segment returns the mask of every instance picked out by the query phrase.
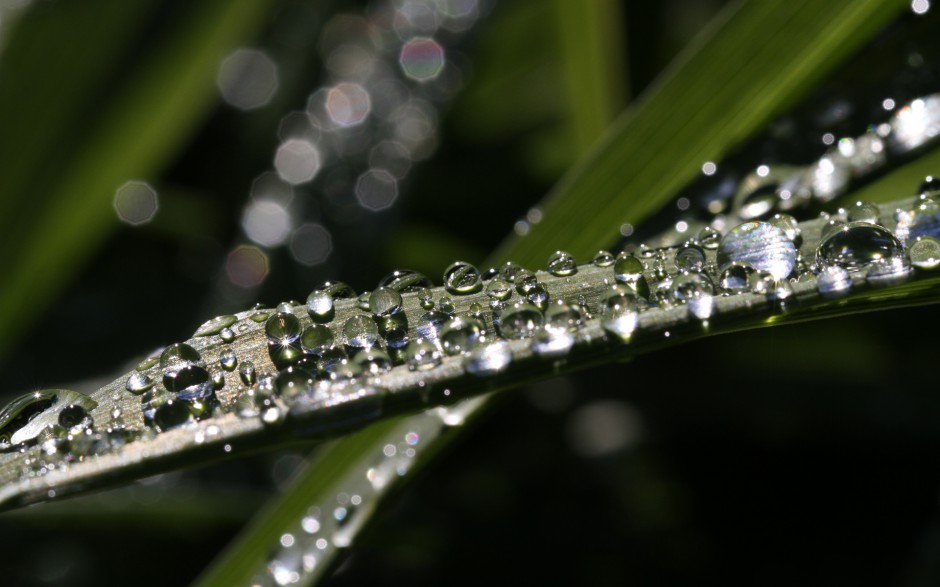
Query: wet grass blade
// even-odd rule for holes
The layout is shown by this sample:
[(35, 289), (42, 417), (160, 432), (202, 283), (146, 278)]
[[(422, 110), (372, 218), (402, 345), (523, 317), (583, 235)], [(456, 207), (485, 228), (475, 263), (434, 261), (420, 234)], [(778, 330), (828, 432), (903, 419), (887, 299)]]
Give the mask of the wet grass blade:
[(698, 172), (705, 161), (716, 160), (796, 100), (907, 6), (902, 3), (885, 0), (861, 3), (845, 0), (823, 3), (806, 0), (772, 0), (732, 3), (638, 101), (613, 126), (589, 156), (567, 174), (542, 205), (543, 220), (524, 237), (510, 237), (498, 254), (524, 265), (540, 265), (553, 248), (564, 248), (579, 258), (589, 258), (598, 244), (598, 235), (616, 235), (622, 223), (635, 224), (660, 207)]
[[(67, 11), (30, 14), (22, 23), (7, 53), (15, 58), (0, 97), (0, 116), (14, 119), (0, 144), (5, 161), (15, 161), (12, 173), (5, 173), (1, 190), (17, 197), (3, 198), (0, 210), (5, 236), (0, 258), (9, 278), (0, 293), (0, 353), (13, 342), (118, 224), (111, 203), (116, 188), (128, 180), (154, 177), (165, 167), (216, 102), (215, 71), (222, 56), (259, 29), (271, 2), (229, 3), (214, 0), (185, 6), (173, 26), (145, 47), (135, 47), (146, 52), (126, 77), (114, 80), (115, 72), (128, 66), (127, 45), (137, 37), (155, 3), (119, 3), (103, 13), (85, 14), (95, 22), (86, 28), (77, 26)], [(76, 47), (79, 60), (72, 62), (72, 55), (50, 55), (42, 52), (43, 39), (56, 38), (55, 47)], [(79, 35), (75, 43), (65, 43), (62, 36)], [(46, 56), (47, 63), (37, 62), (36, 56)], [(18, 197), (38, 192), (37, 198)], [(45, 86), (53, 82), (57, 91)]]

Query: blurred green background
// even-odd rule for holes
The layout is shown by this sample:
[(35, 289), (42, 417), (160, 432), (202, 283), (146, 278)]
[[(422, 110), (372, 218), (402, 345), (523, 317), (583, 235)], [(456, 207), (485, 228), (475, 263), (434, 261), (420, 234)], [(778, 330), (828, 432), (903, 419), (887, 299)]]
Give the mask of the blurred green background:
[[(481, 264), (510, 231), (523, 232), (536, 203), (590, 145), (590, 125), (601, 131), (610, 113), (585, 122), (572, 105), (564, 1), (483, 3), (470, 29), (450, 36), (446, 54), (461, 73), (459, 91), (437, 100), (436, 150), (402, 181), (396, 205), (380, 214), (333, 206), (324, 182), (294, 189), (306, 219), (329, 228), (333, 249), (324, 263), (305, 267), (283, 246), (270, 249), (264, 283), (243, 292), (224, 282), (227, 256), (245, 238), (240, 229), (254, 179), (270, 170), (289, 115), (306, 107), (308, 96), (325, 81), (321, 34), (339, 14), (376, 16), (385, 3), (315, 2), (92, 2), (38, 0), (3, 5), (0, 77), (0, 259), (6, 270), (0, 297), (2, 394), (62, 386), (88, 391), (156, 348), (186, 336), (209, 315), (304, 296), (325, 279), (341, 279), (361, 292), (398, 266), (421, 270), (436, 280), (454, 258)], [(387, 509), (330, 581), (335, 584), (525, 582), (595, 584), (935, 585), (940, 580), (937, 458), (940, 448), (931, 325), (938, 310), (926, 307), (714, 338), (515, 392)], [(194, 578), (303, 461), (300, 453), (268, 455), (152, 479), (117, 490), (0, 516), (5, 539), (0, 562), (9, 585), (185, 584)], [(723, 6), (722, 2), (673, 0), (620, 3), (604, 62), (614, 80), (604, 91), (612, 113), (640, 94)], [(913, 52), (936, 53), (924, 32), (937, 22), (903, 20), (873, 58), (841, 70), (797, 110), (793, 120), (808, 127), (835, 95), (864, 100), (887, 92), (936, 91), (938, 66), (900, 87), (877, 85)], [(261, 50), (278, 66), (278, 89), (266, 106), (245, 112), (221, 101), (215, 81), (222, 58), (243, 47)], [(159, 209), (151, 222), (134, 227), (120, 222), (112, 206), (116, 188), (128, 180), (145, 181), (159, 193)], [(754, 156), (786, 157), (771, 132), (729, 158), (746, 166)], [(597, 247), (614, 245), (619, 234), (596, 235)], [(792, 141), (807, 160), (819, 156), (800, 141)]]

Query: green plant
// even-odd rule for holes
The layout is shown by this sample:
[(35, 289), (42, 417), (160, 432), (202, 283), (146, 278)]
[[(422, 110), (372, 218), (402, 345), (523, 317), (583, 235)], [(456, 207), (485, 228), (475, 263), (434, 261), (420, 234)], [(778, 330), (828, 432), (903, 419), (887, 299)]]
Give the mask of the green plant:
[[(789, 2), (744, 3), (726, 9), (712, 39), (701, 42), (701, 50), (687, 53), (688, 57), (629, 113), (614, 125), (607, 138), (562, 181), (551, 199), (540, 209), (541, 221), (529, 227), (530, 235), (505, 245), (498, 257), (511, 257), (528, 266), (541, 265), (549, 252), (561, 243), (583, 261), (601, 244), (596, 236), (613, 234), (625, 222), (636, 225), (690, 180), (704, 160), (717, 159), (783, 109), (793, 104), (815, 82), (821, 79), (884, 23), (905, 7), (892, 3), (806, 5)], [(14, 270), (3, 315), (14, 324), (25, 317), (16, 311), (22, 299), (38, 287), (44, 295), (50, 295), (57, 280), (64, 280), (71, 256), (64, 253), (77, 242), (85, 242), (72, 218), (83, 213), (73, 210), (58, 211), (50, 204), (49, 228), (39, 228), (40, 245), (24, 245), (25, 256), (14, 255), (24, 267), (43, 267), (53, 261), (59, 264), (57, 271), (41, 273), (38, 283), (31, 272)], [(609, 73), (600, 67), (585, 83), (574, 83), (571, 99), (577, 150), (582, 150), (607, 123), (604, 112), (614, 112), (606, 103), (615, 100), (620, 91), (608, 79)], [(343, 482), (344, 467), (362, 467), (362, 455), (369, 456), (386, 443), (383, 436), (398, 423), (379, 424), (335, 445), (319, 462), (334, 474), (325, 476), (320, 469), (313, 469), (307, 476), (324, 496), (332, 498), (332, 481)], [(118, 115), (111, 135), (106, 133), (101, 147), (88, 149), (90, 163), (75, 162), (77, 176), (88, 181), (63, 180), (63, 187), (49, 192), (65, 194), (63, 202), (80, 185), (91, 194), (112, 194), (94, 185), (120, 182), (114, 178), (96, 179), (87, 176), (112, 154), (134, 154), (125, 145), (136, 144), (136, 128), (129, 120)], [(290, 511), (263, 531), (249, 536), (245, 547), (219, 567), (221, 575), (243, 579), (242, 571), (252, 572), (251, 563), (239, 567), (238, 562), (255, 563), (267, 555), (271, 537), (281, 535), (278, 523), (296, 522), (297, 511)], [(823, 312), (834, 309), (835, 313), (931, 299), (930, 279), (914, 282), (907, 290), (891, 289), (888, 296), (876, 294), (852, 299), (856, 307), (825, 302), (818, 307)], [(604, 39), (617, 38), (617, 32), (600, 38), (597, 46), (569, 43), (564, 53), (568, 72), (585, 72), (584, 63), (596, 63)], [(220, 9), (230, 13), (233, 35), (258, 17), (247, 9), (215, 7), (204, 14), (193, 9), (178, 9), (191, 15), (195, 22), (211, 18), (214, 24)], [(892, 198), (909, 194), (920, 171), (911, 171), (914, 164), (881, 182), (879, 189)], [(143, 85), (132, 81), (128, 109), (132, 111), (152, 102), (162, 83), (155, 80)], [(172, 152), (162, 124), (153, 123), (150, 130), (167, 141), (149, 138), (143, 144), (168, 146), (166, 150), (155, 149), (145, 157), (152, 165)], [(253, 419), (251, 432), (267, 444), (278, 439), (278, 430), (293, 431), (293, 423), (265, 430)], [(565, 27), (585, 26), (587, 32), (596, 32), (599, 23), (609, 22), (611, 5), (579, 23)], [(743, 321), (731, 323), (735, 328), (767, 320), (771, 306), (749, 310)], [(261, 364), (267, 360), (259, 326), (250, 347), (243, 348)], [(631, 354), (592, 348), (583, 363), (627, 357)], [(312, 498), (301, 480), (300, 489), (289, 493), (284, 502), (297, 504)], [(777, 52), (772, 55), (745, 55), (745, 50), (764, 41)], [(139, 411), (140, 400), (124, 396), (119, 403), (127, 416)], [(135, 176), (137, 167), (123, 164), (108, 168), (115, 177)], [(578, 284), (571, 294), (582, 293), (600, 301), (601, 287), (591, 290)], [(601, 284), (601, 273), (582, 268), (581, 274), (595, 286)], [(198, 459), (201, 453), (199, 447), (187, 445), (184, 461)], [(209, 94), (204, 77), (193, 75), (191, 85), (202, 88), (202, 97)], [(196, 238), (204, 231), (210, 214), (198, 222), (192, 233)], [(243, 445), (234, 445), (237, 452), (259, 447), (249, 436)], [(157, 65), (152, 71), (165, 71), (162, 84), (181, 80)], [(119, 475), (140, 475), (126, 464), (113, 470)], [(643, 162), (637, 169), (624, 173), (623, 161)], [(144, 10), (127, 9), (127, 14), (144, 22)], [(213, 67), (216, 59), (207, 57), (202, 62), (203, 73)], [(522, 99), (510, 115), (520, 116), (527, 103)], [(533, 370), (536, 377), (546, 375), (548, 362)], [(216, 30), (215, 25), (194, 25), (193, 31)], [(10, 242), (28, 242), (14, 231)], [(473, 392), (474, 382), (457, 379), (457, 386), (462, 382)], [(574, 11), (566, 3), (559, 3), (559, 11)], [(194, 50), (183, 44), (182, 54), (191, 56)], [(599, 90), (579, 94), (577, 90), (597, 86)], [(577, 116), (601, 112), (601, 122), (588, 116)], [(87, 214), (101, 209), (90, 201)], [(410, 297), (411, 310), (416, 312), (417, 298)], [(171, 457), (160, 466), (171, 467), (176, 464)], [(143, 462), (143, 471), (152, 466), (156, 459)], [(433, 268), (441, 260), (422, 260)], [(98, 65), (100, 56), (94, 55), (87, 61)], [(214, 446), (212, 439), (203, 439), (202, 446)], [(167, 446), (169, 456), (178, 454), (175, 447)], [(892, 181), (904, 181), (902, 188), (892, 187)], [(114, 389), (120, 392), (125, 379), (121, 378)], [(58, 179), (45, 179), (38, 171), (34, 174), (44, 181), (53, 182)], [(32, 499), (39, 495), (33, 487), (28, 493)], [(180, 196), (178, 205), (184, 206), (188, 198)], [(448, 403), (446, 399), (437, 397), (433, 403)], [(358, 519), (365, 520), (369, 517), (360, 510)], [(350, 312), (351, 301), (340, 309)], [(633, 198), (633, 193), (644, 193), (644, 198)], [(677, 362), (685, 359), (683, 354), (675, 354)], [(42, 296), (35, 296), (34, 303), (42, 303)], [(32, 185), (27, 178), (18, 185)], [(501, 88), (505, 100), (508, 85)], [(902, 290), (912, 297), (900, 298)], [(472, 298), (457, 298), (468, 304)], [(94, 232), (95, 225), (82, 228)], [(300, 416), (299, 424), (310, 423)], [(683, 117), (675, 116), (676, 112), (689, 114)], [(414, 410), (416, 406), (406, 406), (403, 410)], [(682, 332), (691, 339), (696, 334)], [(208, 56), (216, 49), (207, 47)], [(789, 316), (808, 316), (798, 312)], [(639, 329), (659, 332), (656, 328)], [(45, 152), (37, 146), (36, 154)], [(520, 378), (532, 376), (526, 372)]]

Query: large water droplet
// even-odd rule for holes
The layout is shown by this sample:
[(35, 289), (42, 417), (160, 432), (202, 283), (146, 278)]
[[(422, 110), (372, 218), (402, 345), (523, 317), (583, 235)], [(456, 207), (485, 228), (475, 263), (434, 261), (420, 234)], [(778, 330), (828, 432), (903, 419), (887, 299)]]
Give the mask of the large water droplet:
[(313, 321), (319, 323), (329, 322), (333, 317), (335, 313), (334, 305), (332, 296), (326, 291), (322, 290), (315, 290), (308, 295), (306, 302), (306, 306), (308, 314)]
[(128, 391), (135, 395), (140, 395), (153, 387), (154, 383), (151, 377), (146, 374), (138, 372), (134, 372), (129, 376), (125, 386)]
[(222, 330), (231, 326), (238, 320), (234, 315), (221, 315), (210, 320), (201, 325), (197, 330), (194, 336), (197, 337), (201, 337), (213, 335), (220, 333)]
[(484, 325), (479, 321), (473, 318), (456, 317), (450, 320), (444, 325), (439, 334), (439, 340), (445, 352), (450, 355), (455, 355), (467, 352), (478, 345), (485, 331)]
[(297, 316), (292, 313), (284, 312), (279, 312), (270, 316), (265, 323), (265, 333), (270, 344), (285, 346), (295, 343), (300, 337), (303, 330), (301, 322)]
[(676, 254), (675, 260), (677, 268), (682, 272), (695, 272), (702, 271), (705, 265), (706, 259), (704, 250), (698, 245), (687, 243), (678, 250)]
[(512, 354), (508, 343), (504, 341), (498, 341), (478, 347), (469, 353), (464, 361), (464, 367), (468, 373), (478, 376), (492, 375), (500, 372), (506, 369), (512, 361)]
[(479, 291), (482, 286), (482, 280), (479, 270), (471, 264), (459, 261), (450, 265), (445, 271), (443, 277), (445, 287), (450, 293), (458, 295), (470, 294)]
[(370, 348), (378, 344), (379, 338), (379, 334), (377, 325), (371, 317), (364, 315), (354, 315), (346, 320), (343, 331), (347, 346), (357, 349), (363, 349)]
[(732, 262), (722, 270), (719, 279), (719, 286), (722, 291), (729, 294), (742, 293), (749, 290), (749, 278), (756, 271), (749, 263), (743, 262)]
[(369, 295), (369, 310), (377, 317), (385, 317), (396, 313), (401, 310), (403, 300), (401, 295), (397, 290), (386, 287), (379, 287)]
[(379, 283), (379, 287), (385, 287), (396, 290), (400, 293), (408, 293), (417, 292), (424, 288), (429, 288), (433, 287), (433, 282), (424, 275), (416, 271), (404, 269), (405, 270), (397, 270), (384, 277)]
[(742, 224), (731, 230), (722, 240), (718, 249), (718, 264), (722, 270), (733, 262), (747, 262), (757, 270), (768, 271), (777, 279), (784, 279), (792, 272), (796, 262), (797, 251), (795, 245), (780, 228), (769, 223), (753, 221)]
[(908, 251), (912, 265), (917, 268), (927, 270), (935, 269), (940, 263), (940, 240), (928, 236), (917, 238), (914, 242), (910, 244)]
[(541, 327), (543, 322), (543, 316), (540, 310), (532, 304), (527, 302), (519, 302), (508, 308), (501, 314), (499, 322), (499, 330), (501, 335), (506, 338), (512, 339), (525, 338), (534, 335), (537, 329)]
[(177, 343), (167, 347), (160, 356), (160, 366), (164, 368), (173, 365), (182, 364), (197, 363), (201, 361), (201, 355), (194, 348), (187, 344), (183, 343)]
[(577, 273), (577, 263), (574, 258), (569, 253), (562, 251), (556, 251), (549, 259), (547, 269), (550, 274), (557, 276), (569, 276)]
[(903, 248), (898, 239), (888, 230), (880, 226), (866, 223), (847, 223), (824, 239), (817, 248), (816, 261), (819, 266), (838, 265), (849, 270), (861, 268), (876, 260), (897, 258), (903, 255)]
[(301, 347), (305, 351), (317, 355), (319, 355), (334, 345), (334, 336), (329, 327), (321, 324), (315, 324), (305, 329), (302, 334), (300, 340)]

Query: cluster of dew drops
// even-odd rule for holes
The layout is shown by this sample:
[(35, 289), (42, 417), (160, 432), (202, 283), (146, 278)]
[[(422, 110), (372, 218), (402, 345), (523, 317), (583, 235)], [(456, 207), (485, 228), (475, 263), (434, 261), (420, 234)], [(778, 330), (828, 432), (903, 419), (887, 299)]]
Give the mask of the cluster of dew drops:
[[(128, 423), (118, 407), (102, 427), (90, 415), (97, 404), (92, 398), (60, 389), (18, 397), (0, 412), (0, 450), (28, 453), (22, 475), (31, 478), (198, 421), (207, 421), (208, 426), (194, 426), (197, 444), (224, 435), (212, 418), (229, 414), (274, 426), (294, 415), (314, 435), (354, 427), (383, 416), (393, 399), (383, 383), (401, 373), (410, 373), (417, 392), (405, 395), (417, 410), (458, 401), (446, 391), (436, 397), (420, 389), (439, 368), (457, 364), (456, 375), (487, 377), (504, 372), (518, 355), (562, 360), (577, 343), (593, 336), (615, 345), (631, 342), (644, 313), (684, 308), (686, 320), (708, 322), (725, 297), (760, 294), (782, 308), (808, 287), (824, 298), (842, 297), (861, 284), (879, 287), (900, 283), (940, 265), (940, 180), (928, 176), (913, 201), (895, 212), (892, 222), (883, 223), (879, 207), (861, 202), (825, 217), (813, 259), (803, 257), (801, 225), (786, 213), (740, 224), (723, 235), (709, 226), (680, 246), (657, 250), (640, 245), (631, 253), (598, 252), (588, 265), (579, 266), (572, 255), (559, 251), (551, 256), (544, 271), (533, 272), (511, 262), (484, 272), (469, 263), (455, 262), (444, 271), (442, 288), (418, 272), (398, 269), (381, 280), (376, 289), (359, 295), (342, 282), (327, 282), (310, 293), (305, 302), (287, 301), (271, 309), (259, 304), (243, 314), (218, 316), (202, 325), (188, 342), (174, 344), (140, 363), (123, 381), (125, 392), (139, 398), (143, 422)], [(233, 342), (262, 330), (267, 347), (251, 349)]]

